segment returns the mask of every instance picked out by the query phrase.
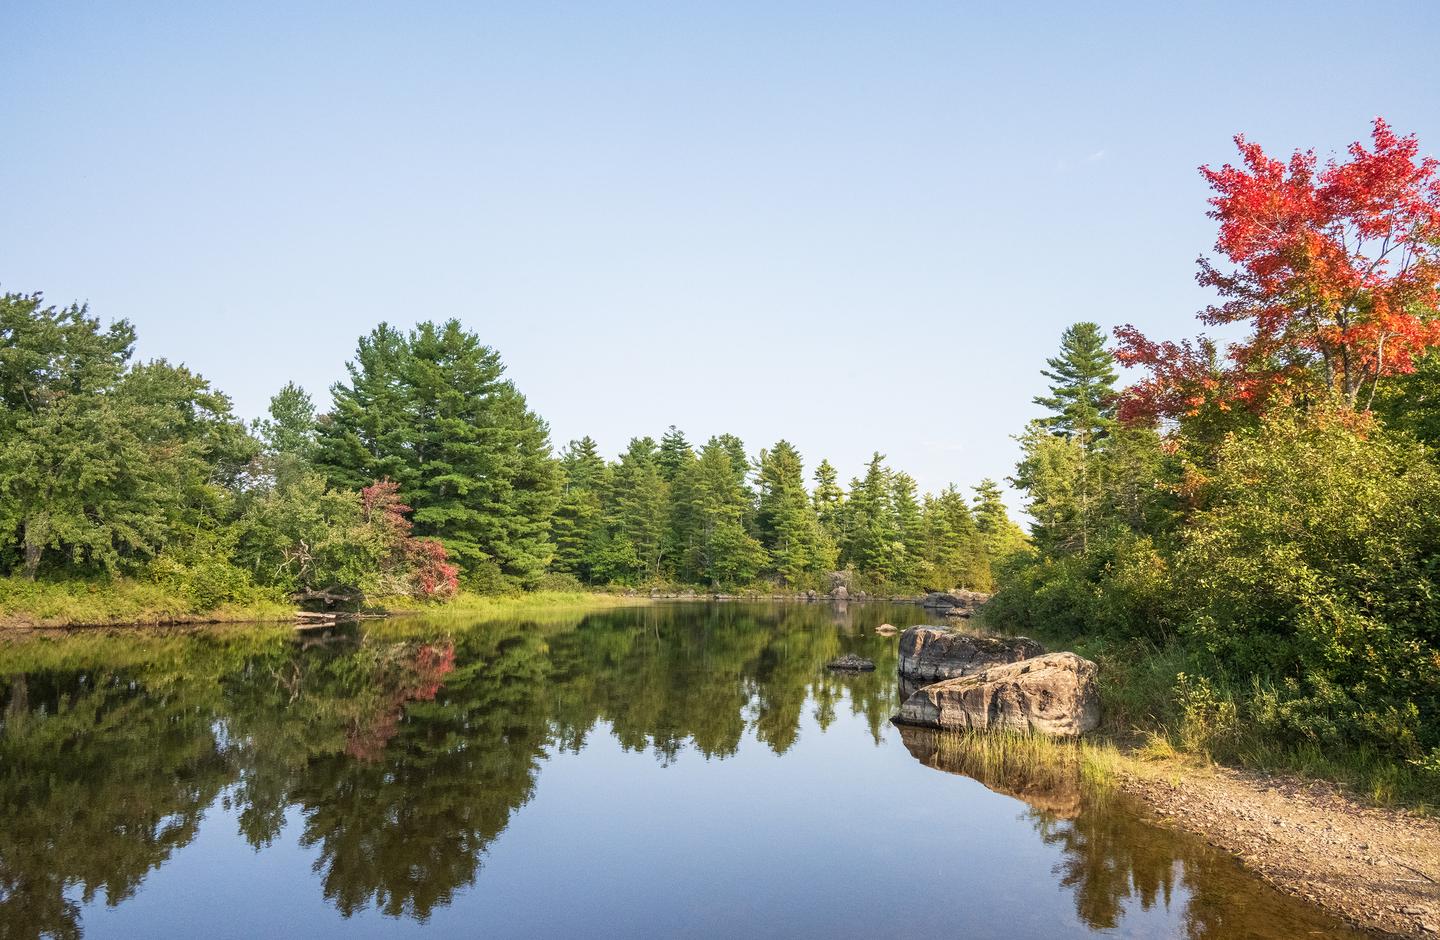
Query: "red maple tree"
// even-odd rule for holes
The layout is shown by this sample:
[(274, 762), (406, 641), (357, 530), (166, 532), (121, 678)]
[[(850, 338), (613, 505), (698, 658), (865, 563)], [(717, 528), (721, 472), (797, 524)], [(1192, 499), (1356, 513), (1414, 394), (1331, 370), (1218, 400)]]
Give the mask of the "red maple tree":
[(1202, 256), (1197, 281), (1216, 290), (1224, 300), (1198, 315), (1208, 325), (1249, 322), (1251, 335), (1220, 352), (1211, 340), (1177, 344), (1151, 342), (1130, 324), (1116, 329), (1120, 362), (1147, 367), (1151, 374), (1130, 389), (1120, 411), (1129, 421), (1192, 415), (1207, 403), (1261, 409), (1278, 398), (1326, 391), (1351, 408), (1368, 407), (1382, 377), (1412, 371), (1416, 357), (1440, 341), (1440, 160), (1419, 156), (1415, 136), (1397, 136), (1382, 119), (1375, 119), (1370, 149), (1358, 141), (1348, 148), (1347, 159), (1319, 163), (1313, 151), (1297, 151), (1288, 162), (1269, 157), (1258, 144), (1236, 136), (1243, 166), (1200, 167), (1213, 192), (1210, 215), (1221, 225), (1215, 250), (1232, 265), (1225, 271)]
[(440, 541), (411, 537), (412, 523), (408, 516), (412, 508), (401, 501), (398, 483), (385, 479), (361, 489), (362, 514), (365, 521), (381, 528), (391, 546), (390, 573), (409, 579), (413, 596), (424, 599), (448, 597), (457, 593), (459, 568), (448, 560), (448, 553)]

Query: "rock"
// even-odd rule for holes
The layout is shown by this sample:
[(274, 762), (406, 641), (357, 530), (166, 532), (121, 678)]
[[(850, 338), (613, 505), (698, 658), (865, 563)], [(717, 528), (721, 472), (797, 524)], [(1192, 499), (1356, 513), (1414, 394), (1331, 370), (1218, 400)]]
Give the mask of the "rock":
[(918, 626), (907, 629), (901, 637), (899, 648), (899, 670), (900, 676), (921, 681), (936, 681), (969, 675), (994, 665), (1016, 662), (1043, 654), (1045, 650), (1041, 644), (1025, 637), (1004, 637), (954, 633), (940, 627)]
[(977, 609), (990, 599), (990, 595), (966, 590), (958, 590), (951, 592), (932, 592), (926, 595), (921, 601), (922, 606), (932, 609), (941, 610), (953, 608), (972, 610)]
[(874, 629), (875, 634), (883, 636), (891, 636), (896, 634), (900, 631), (894, 625), (887, 623), (883, 623)]
[(973, 611), (966, 608), (957, 607), (945, 609), (940, 614), (948, 619), (968, 619), (973, 616)]
[(852, 653), (847, 653), (838, 658), (827, 663), (825, 668), (833, 670), (858, 671), (873, 671), (876, 667), (874, 662)]
[(831, 593), (831, 597), (836, 600), (847, 600), (849, 597), (849, 593), (848, 588), (842, 584), (835, 587)]
[(1061, 652), (991, 667), (978, 673), (925, 686), (906, 698), (896, 719), (899, 723), (958, 730), (1010, 730), (1066, 737), (1081, 735), (1099, 726), (1099, 703), (1095, 680), (1097, 665), (1071, 652)]

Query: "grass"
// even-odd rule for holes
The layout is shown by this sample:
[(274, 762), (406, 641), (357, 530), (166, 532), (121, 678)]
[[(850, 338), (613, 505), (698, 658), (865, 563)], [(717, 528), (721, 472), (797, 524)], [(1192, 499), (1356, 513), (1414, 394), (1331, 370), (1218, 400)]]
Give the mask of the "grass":
[[(281, 621), (293, 618), (296, 605), (259, 593), (254, 600), (206, 606), (172, 588), (143, 579), (83, 580), (28, 581), (18, 577), (0, 578), (0, 629), (56, 628), (90, 626), (138, 626), (204, 623)], [(586, 592), (559, 590), (499, 596), (463, 592), (445, 603), (422, 602), (405, 596), (379, 599), (375, 605), (388, 611), (500, 619), (549, 613), (636, 605), (647, 601), (643, 598)]]
[(295, 606), (273, 597), (259, 596), (245, 603), (230, 602), (207, 607), (160, 584), (136, 579), (40, 581), (31, 582), (18, 577), (0, 578), (0, 628), (138, 625), (282, 620), (294, 616)]
[[(1159, 645), (1142, 641), (1113, 641), (1100, 637), (1063, 638), (1038, 634), (1034, 637), (1053, 649), (1069, 649), (1099, 664), (1099, 690), (1104, 724), (1088, 758), (1097, 769), (1106, 765), (1134, 773), (1194, 771), (1215, 764), (1268, 773), (1281, 773), (1338, 784), (1380, 806), (1404, 806), (1427, 814), (1439, 811), (1437, 778), (1416, 765), (1364, 747), (1330, 747), (1275, 730), (1256, 718), (1253, 705), (1260, 687), (1254, 678), (1227, 675), (1200, 652), (1178, 643)], [(1176, 679), (1180, 675), (1209, 677), (1202, 687), (1185, 694)]]
[(379, 601), (378, 605), (390, 611), (443, 615), (451, 614), (499, 619), (555, 611), (582, 609), (599, 609), (637, 605), (649, 602), (648, 598), (579, 591), (549, 591), (543, 590), (530, 593), (507, 595), (482, 595), (462, 590), (456, 597), (441, 603), (418, 601), (408, 597), (388, 598)]

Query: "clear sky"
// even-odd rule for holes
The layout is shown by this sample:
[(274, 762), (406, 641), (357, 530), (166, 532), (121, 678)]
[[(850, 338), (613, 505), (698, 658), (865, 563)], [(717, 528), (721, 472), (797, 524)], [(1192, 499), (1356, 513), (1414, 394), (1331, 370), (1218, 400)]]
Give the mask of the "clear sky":
[(0, 4), (0, 199), (0, 288), (90, 302), (94, 314), (136, 323), (142, 356), (184, 361), (233, 396), (239, 414), (256, 416), (277, 387), (294, 378), (324, 403), (359, 335), (377, 324), (457, 317), (503, 354), (511, 375), (562, 442), (589, 433), (613, 456), (630, 437), (679, 425), (696, 441), (730, 430), (755, 450), (785, 436), (813, 463), (828, 455), (847, 479), (878, 449), (929, 489), (1006, 475), (1060, 329), (1078, 319), (1135, 324), (1162, 336), (1189, 334), (1206, 296), (1194, 283), (1194, 261), (1215, 239), (1196, 165), (1230, 159), (1236, 131), (1282, 153), (1301, 145), (1331, 152), (1364, 135), (1377, 114), (1440, 153), (1440, 3), (693, 3), (65, 3), (15, 0)]

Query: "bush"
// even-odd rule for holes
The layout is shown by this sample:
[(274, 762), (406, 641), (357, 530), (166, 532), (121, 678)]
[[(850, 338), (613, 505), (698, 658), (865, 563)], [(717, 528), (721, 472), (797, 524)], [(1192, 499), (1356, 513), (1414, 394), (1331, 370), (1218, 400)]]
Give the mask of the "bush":
[(1275, 682), (1256, 703), (1257, 714), (1278, 731), (1318, 742), (1374, 745), (1399, 757), (1416, 758), (1440, 743), (1440, 516), (1440, 474), (1423, 445), (1365, 424), (1324, 414), (1312, 418), (1283, 414), (1268, 419), (1257, 432), (1231, 439), (1222, 446), (1217, 469), (1201, 490), (1203, 509), (1194, 515), (1176, 559), (1172, 587), (1185, 615), (1185, 631), (1236, 671)]

